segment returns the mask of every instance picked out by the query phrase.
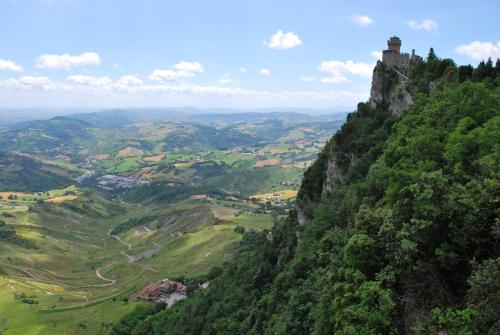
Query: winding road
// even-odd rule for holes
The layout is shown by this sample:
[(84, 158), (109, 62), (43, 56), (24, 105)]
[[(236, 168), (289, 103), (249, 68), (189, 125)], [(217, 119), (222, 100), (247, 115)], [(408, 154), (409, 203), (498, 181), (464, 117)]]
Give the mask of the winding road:
[[(76, 289), (94, 287), (105, 287), (113, 285), (118, 281), (103, 276), (100, 272), (104, 268), (113, 264), (111, 263), (101, 267), (95, 271), (95, 275), (101, 280), (105, 281), (108, 283), (100, 284), (76, 285), (69, 285), (63, 282), (42, 278), (23, 267), (15, 265), (7, 264), (0, 261), (0, 265), (1, 265), (13, 268), (25, 274), (31, 278), (38, 281), (50, 284), (58, 285), (63, 287)], [(122, 240), (119, 236), (111, 234), (112, 228), (107, 233), (107, 235), (114, 238), (127, 247), (127, 250), (132, 250), (132, 245)], [(136, 261), (136, 257), (129, 255), (124, 251), (119, 252), (127, 258), (128, 262), (132, 262)], [(155, 244), (155, 248), (150, 251), (146, 252), (143, 254), (148, 254), (148, 252), (152, 252), (155, 253), (161, 246)], [(144, 255), (140, 254), (141, 258)], [(150, 231), (149, 228), (146, 230)]]
[[(114, 238), (124, 245), (127, 246), (128, 250), (131, 250), (132, 248), (131, 244), (126, 242), (122, 240), (119, 236), (111, 234), (112, 229), (110, 229), (107, 234), (109, 236)], [(135, 258), (124, 251), (119, 252), (126, 257), (129, 263), (130, 262), (134, 262), (135, 260)]]
[(1, 265), (13, 268), (24, 273), (33, 279), (44, 283), (53, 284), (61, 286), (68, 288), (77, 288), (100, 287), (104, 287), (112, 285), (116, 283), (116, 280), (109, 279), (104, 277), (100, 274), (100, 270), (105, 267), (102, 267), (96, 271), (96, 276), (100, 279), (109, 282), (105, 284), (99, 284), (77, 285), (69, 285), (65, 283), (58, 281), (46, 279), (40, 277), (34, 274), (28, 270), (22, 267), (14, 265), (7, 264), (0, 261), (0, 265)]

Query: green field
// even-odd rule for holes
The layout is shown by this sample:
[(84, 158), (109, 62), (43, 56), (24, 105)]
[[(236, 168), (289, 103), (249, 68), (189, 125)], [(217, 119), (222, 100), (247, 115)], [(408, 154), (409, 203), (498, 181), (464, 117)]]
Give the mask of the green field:
[[(82, 190), (80, 199), (62, 205), (32, 203), (20, 210), (0, 207), (0, 219), (7, 224), (0, 229), (14, 230), (19, 238), (33, 242), (33, 246), (28, 248), (18, 242), (4, 241), (0, 246), (0, 330), (5, 334), (74, 334), (105, 334), (109, 325), (122, 315), (130, 311), (137, 302), (134, 294), (145, 285), (158, 279), (185, 276), (191, 277), (206, 274), (213, 266), (220, 265), (231, 256), (242, 235), (235, 232), (234, 228), (239, 225), (249, 229), (259, 229), (271, 228), (271, 219), (269, 215), (250, 216), (244, 215), (234, 216), (234, 210), (212, 201), (184, 201), (173, 206), (159, 207), (147, 207), (110, 202), (89, 190)], [(144, 225), (133, 227), (119, 234), (121, 241), (107, 233), (110, 229), (133, 217), (138, 218), (148, 217)], [(158, 251), (154, 255), (131, 262), (123, 253), (135, 256), (158, 247)], [(221, 219), (216, 215), (221, 213), (233, 215)], [(241, 202), (240, 207), (249, 210), (251, 206)], [(105, 279), (98, 278), (96, 271)]]

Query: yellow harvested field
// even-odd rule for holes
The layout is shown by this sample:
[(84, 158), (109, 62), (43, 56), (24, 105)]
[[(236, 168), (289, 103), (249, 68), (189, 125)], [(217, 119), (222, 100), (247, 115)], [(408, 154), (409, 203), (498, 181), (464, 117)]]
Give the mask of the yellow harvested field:
[(176, 163), (174, 164), (175, 168), (179, 168), (180, 169), (189, 167), (192, 164), (190, 163), (182, 162), (180, 163)]
[[(1, 202), (6, 203), (32, 203), (38, 200), (42, 200), (48, 202), (59, 203), (70, 200), (73, 200), (77, 198), (75, 194), (79, 191), (73, 184), (65, 188), (51, 190), (40, 192), (0, 192), (0, 197)], [(8, 198), (14, 196), (14, 199), (10, 199)]]
[(136, 174), (137, 177), (147, 179), (153, 178), (155, 176), (157, 169), (158, 171), (158, 166), (154, 165), (156, 166), (148, 166), (141, 169), (139, 173)]
[(256, 199), (264, 202), (271, 199), (271, 198), (279, 196), (281, 200), (288, 200), (296, 197), (298, 192), (295, 190), (285, 189), (287, 190), (283, 190), (262, 194), (261, 194), (250, 196), (251, 199)]
[(109, 158), (111, 156), (108, 154), (99, 154), (95, 156), (94, 155), (94, 159), (98, 160), (99, 161), (105, 160)]
[(309, 161), (298, 162), (294, 164), (294, 167), (303, 169), (304, 168), (309, 168), (312, 164), (315, 161), (313, 160), (307, 160)]
[(25, 196), (36, 196), (37, 194), (38, 193), (34, 193), (16, 192), (0, 192), (0, 196), (4, 199), (7, 199), (9, 195), (12, 195), (20, 197)]
[(45, 200), (45, 202), (53, 203), (58, 204), (62, 203), (66, 201), (70, 201), (75, 200), (79, 197), (75, 195), (63, 195), (65, 196), (61, 196)]
[(273, 158), (265, 160), (260, 160), (255, 163), (255, 167), (256, 167), (275, 166), (280, 165), (281, 161), (279, 158)]
[(161, 160), (166, 156), (164, 155), (166, 154), (162, 153), (155, 156), (151, 156), (145, 157), (144, 156), (143, 161), (150, 162), (157, 162)]
[(145, 153), (141, 150), (136, 148), (130, 147), (126, 147), (128, 148), (123, 149), (118, 152), (116, 156), (117, 158), (121, 158), (137, 156), (141, 156)]
[(193, 195), (192, 194), (191, 199), (208, 199), (208, 196), (205, 194), (195, 194), (197, 195)]
[(258, 152), (257, 150), (257, 154), (263, 155), (267, 153), (276, 154), (283, 154), (289, 152), (289, 149), (281, 148), (271, 148), (267, 147), (262, 149), (261, 148)]

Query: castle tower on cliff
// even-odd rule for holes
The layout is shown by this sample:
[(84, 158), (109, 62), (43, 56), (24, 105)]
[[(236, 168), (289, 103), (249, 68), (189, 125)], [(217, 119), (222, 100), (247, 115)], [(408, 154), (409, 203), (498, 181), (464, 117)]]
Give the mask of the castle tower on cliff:
[(415, 54), (415, 50), (412, 50), (412, 54), (404, 53), (400, 53), (401, 45), (401, 39), (396, 36), (392, 36), (387, 42), (388, 48), (385, 50), (383, 50), (382, 63), (390, 67), (396, 67), (407, 72), (411, 64), (414, 64), (418, 58)]

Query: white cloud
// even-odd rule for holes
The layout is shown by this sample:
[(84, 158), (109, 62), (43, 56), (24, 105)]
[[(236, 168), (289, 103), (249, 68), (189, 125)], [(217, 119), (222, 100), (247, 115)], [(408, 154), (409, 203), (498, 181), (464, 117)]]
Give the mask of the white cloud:
[(316, 79), (316, 77), (312, 76), (304, 76), (300, 78), (303, 81), (310, 82), (314, 82)]
[(195, 76), (195, 74), (190, 72), (182, 71), (178, 71), (170, 69), (155, 69), (149, 78), (152, 80), (163, 82), (166, 81), (177, 81), (177, 80)]
[(438, 28), (438, 24), (435, 20), (429, 19), (425, 19), (421, 21), (420, 22), (411, 20), (407, 22), (407, 25), (413, 29), (430, 31)]
[(95, 66), (100, 64), (100, 58), (98, 54), (94, 52), (85, 52), (80, 55), (74, 55), (64, 54), (60, 55), (52, 54), (45, 54), (38, 57), (37, 62), (37, 68), (52, 69), (63, 69), (67, 70), (73, 67), (89, 65)]
[(132, 75), (127, 75), (123, 76), (119, 79), (116, 82), (117, 85), (120, 85), (128, 87), (141, 86), (143, 85), (143, 81), (140, 79)]
[(270, 70), (266, 68), (262, 68), (261, 70), (260, 68), (260, 73), (261, 75), (265, 75), (266, 76), (271, 74), (271, 71)]
[(273, 49), (288, 49), (296, 47), (302, 45), (302, 42), (298, 36), (292, 32), (285, 33), (281, 30), (279, 30), (274, 34), (272, 35), (269, 41), (263, 41), (263, 45)]
[(378, 60), (382, 60), (382, 51), (376, 50), (370, 52), (370, 55), (378, 59)]
[(330, 84), (336, 84), (349, 81), (347, 79), (347, 78), (342, 75), (335, 75), (328, 77), (324, 77), (319, 80), (323, 83)]
[(223, 78), (219, 79), (218, 82), (219, 83), (224, 85), (229, 84), (235, 83), (239, 82), (230, 78), (230, 74), (229, 73), (225, 73), (227, 74), (224, 74)]
[(155, 69), (149, 78), (153, 80), (161, 82), (172, 81), (176, 81), (190, 77), (194, 77), (196, 73), (199, 73), (204, 71), (202, 64), (198, 62), (181, 61), (167, 69)]
[(500, 58), (500, 42), (495, 43), (489, 42), (473, 41), (472, 43), (466, 44), (461, 45), (456, 48), (455, 51), (460, 54), (465, 55), (473, 59), (480, 60), (484, 60), (490, 57), (493, 59)]
[(107, 76), (100, 77), (96, 77), (84, 75), (72, 75), (74, 76), (69, 76), (68, 75), (67, 80), (74, 84), (85, 86), (98, 87), (104, 87), (109, 86), (112, 82), (111, 78)]
[(248, 72), (246, 71), (248, 70), (244, 67), (240, 67), (239, 72), (244, 73)]
[(0, 70), (7, 71), (17, 72), (21, 72), (23, 71), (23, 67), (19, 65), (12, 61), (8, 60), (4, 60), (0, 59)]
[(28, 90), (39, 90), (48, 91), (56, 89), (56, 84), (48, 78), (44, 76), (24, 76), (17, 79), (11, 78), (0, 80), (0, 89), (17, 91)]
[(375, 22), (374, 21), (370, 16), (364, 15), (358, 15), (352, 17), (352, 21), (356, 24), (361, 27), (366, 27), (371, 25)]
[(195, 61), (191, 62), (185, 61), (181, 61), (173, 66), (176, 70), (188, 72), (192, 73), (197, 72), (203, 72), (204, 70), (203, 65), (198, 62)]
[(321, 79), (323, 83), (335, 84), (348, 81), (346, 75), (348, 74), (366, 77), (371, 77), (373, 70), (374, 65), (366, 63), (361, 62), (357, 63), (350, 60), (345, 62), (333, 60), (329, 61), (322, 61), (319, 67), (319, 70), (330, 75)]

